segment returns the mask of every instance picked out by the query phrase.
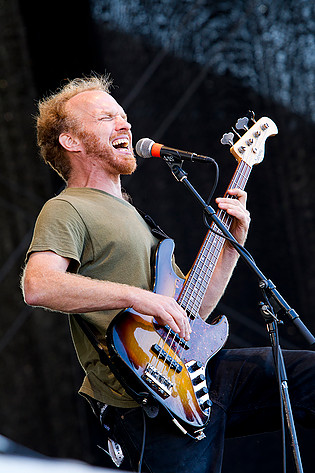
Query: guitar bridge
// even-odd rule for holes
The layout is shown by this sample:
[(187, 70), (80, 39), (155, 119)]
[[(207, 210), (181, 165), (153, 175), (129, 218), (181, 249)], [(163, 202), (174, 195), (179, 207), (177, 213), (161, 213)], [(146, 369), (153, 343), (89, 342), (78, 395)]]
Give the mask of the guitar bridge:
[(164, 399), (170, 396), (173, 388), (173, 383), (149, 363), (148, 363), (142, 376), (142, 379), (158, 394)]

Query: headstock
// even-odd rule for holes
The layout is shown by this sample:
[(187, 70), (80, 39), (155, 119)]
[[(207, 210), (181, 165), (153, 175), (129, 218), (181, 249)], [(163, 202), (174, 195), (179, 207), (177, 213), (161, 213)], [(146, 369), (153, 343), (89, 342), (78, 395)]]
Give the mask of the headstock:
[(278, 131), (277, 127), (271, 119), (267, 117), (262, 117), (256, 122), (254, 119), (254, 115), (253, 113), (251, 119), (254, 123), (252, 127), (248, 129), (248, 118), (244, 117), (238, 120), (235, 127), (239, 130), (246, 130), (242, 137), (233, 127), (232, 130), (238, 135), (239, 139), (234, 145), (233, 140), (234, 135), (232, 132), (224, 134), (221, 140), (221, 144), (228, 144), (230, 147), (230, 151), (239, 162), (243, 161), (252, 167), (252, 166), (261, 162), (264, 158), (265, 146), (265, 142), (268, 137), (276, 135)]

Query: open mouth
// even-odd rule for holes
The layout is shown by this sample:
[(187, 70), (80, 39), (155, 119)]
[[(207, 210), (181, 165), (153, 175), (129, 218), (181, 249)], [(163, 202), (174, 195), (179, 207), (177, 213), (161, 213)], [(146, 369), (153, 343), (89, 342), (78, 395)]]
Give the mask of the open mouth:
[(112, 146), (116, 149), (128, 149), (129, 147), (129, 140), (126, 138), (120, 138), (122, 139), (117, 139), (112, 142)]

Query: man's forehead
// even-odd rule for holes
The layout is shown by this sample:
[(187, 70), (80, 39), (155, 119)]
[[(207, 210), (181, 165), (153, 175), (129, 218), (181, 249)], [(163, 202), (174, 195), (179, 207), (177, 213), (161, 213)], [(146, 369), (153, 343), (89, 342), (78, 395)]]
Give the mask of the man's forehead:
[(111, 95), (104, 91), (98, 90), (90, 90), (81, 92), (69, 99), (67, 103), (67, 108), (73, 111), (78, 110), (84, 111), (101, 110), (105, 110), (114, 108), (121, 110), (123, 109)]

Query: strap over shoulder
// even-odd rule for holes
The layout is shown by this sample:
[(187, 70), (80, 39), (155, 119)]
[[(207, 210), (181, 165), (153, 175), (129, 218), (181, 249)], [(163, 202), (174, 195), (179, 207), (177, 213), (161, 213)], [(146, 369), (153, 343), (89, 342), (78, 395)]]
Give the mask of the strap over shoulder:
[(150, 226), (152, 234), (159, 239), (164, 240), (162, 239), (170, 238), (161, 228), (153, 219), (152, 217), (141, 210), (137, 208), (138, 212), (148, 225)]

